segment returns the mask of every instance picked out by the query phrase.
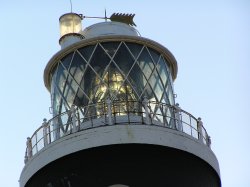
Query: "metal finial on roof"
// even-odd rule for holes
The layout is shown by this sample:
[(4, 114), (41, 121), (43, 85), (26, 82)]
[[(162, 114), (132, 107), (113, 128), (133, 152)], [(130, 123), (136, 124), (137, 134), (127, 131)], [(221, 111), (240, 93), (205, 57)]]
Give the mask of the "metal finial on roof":
[(70, 4), (71, 12), (72, 14), (72, 1), (70, 0)]
[(105, 20), (106, 22), (108, 18), (107, 17), (106, 8), (105, 10)]
[(105, 19), (105, 20), (110, 19), (112, 21), (121, 22), (127, 24), (131, 26), (136, 26), (136, 25), (133, 20), (133, 19), (135, 15), (136, 14), (132, 14), (118, 13), (113, 13), (109, 19), (106, 15), (106, 9), (105, 11), (105, 17), (97, 17), (87, 16), (83, 16), (83, 18), (90, 18)]
[(125, 23), (132, 26), (136, 26), (136, 25), (133, 20), (133, 19), (135, 15), (136, 14), (127, 14), (117, 13), (113, 13), (110, 18), (111, 21), (115, 21)]

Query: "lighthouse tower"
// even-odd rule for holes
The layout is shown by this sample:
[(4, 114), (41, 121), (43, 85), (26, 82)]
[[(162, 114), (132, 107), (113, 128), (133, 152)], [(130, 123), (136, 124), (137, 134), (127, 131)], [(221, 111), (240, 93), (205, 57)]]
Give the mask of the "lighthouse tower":
[(217, 159), (211, 149), (211, 139), (204, 127), (202, 121), (180, 107), (175, 101), (173, 83), (177, 75), (177, 63), (174, 57), (168, 49), (160, 44), (150, 39), (140, 36), (134, 26), (133, 18), (135, 14), (114, 14), (103, 22), (92, 25), (83, 29), (81, 23), (85, 16), (74, 13), (69, 13), (59, 17), (61, 36), (59, 42), (62, 48), (49, 61), (44, 71), (44, 83), (51, 95), (52, 111), (53, 115), (51, 119), (44, 119), (43, 124), (27, 140), (27, 146), (25, 156), (25, 165), (20, 177), (20, 187), (27, 187), (164, 187), (168, 186), (183, 187), (221, 187), (219, 165)]

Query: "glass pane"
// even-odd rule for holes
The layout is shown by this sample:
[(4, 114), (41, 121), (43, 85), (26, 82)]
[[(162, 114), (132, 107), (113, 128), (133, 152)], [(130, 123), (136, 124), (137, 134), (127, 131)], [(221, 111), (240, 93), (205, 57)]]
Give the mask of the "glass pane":
[(146, 96), (148, 100), (152, 101), (156, 101), (156, 96), (155, 98), (154, 92), (151, 87), (150, 84), (147, 84), (144, 91), (143, 96), (143, 97)]
[(144, 72), (145, 74), (144, 70), (147, 71), (153, 70), (155, 66), (151, 57), (148, 52), (146, 48), (144, 48), (138, 59), (138, 60), (141, 65), (141, 62), (143, 66), (144, 65), (143, 73)]
[(66, 69), (68, 70), (71, 63), (72, 57), (73, 57), (73, 53), (71, 53), (69, 54), (63, 58), (62, 59), (61, 61), (63, 65), (65, 68)]
[(66, 101), (65, 98), (61, 100), (61, 108), (60, 113), (66, 112), (66, 111), (70, 110), (70, 107)]
[(115, 63), (116, 63), (121, 70), (122, 70), (125, 75), (127, 75), (129, 71), (134, 63), (134, 59), (133, 58), (126, 47), (125, 46), (123, 43), (118, 50), (114, 58)]
[(99, 44), (106, 50), (104, 51), (110, 55), (110, 57), (114, 57), (113, 56), (115, 53), (120, 43), (121, 42), (106, 42)]
[(77, 106), (82, 106), (80, 107), (86, 106), (88, 105), (90, 101), (89, 100), (80, 88), (79, 90), (78, 88), (77, 93), (74, 99), (74, 104)]
[(157, 65), (157, 70), (159, 73), (160, 78), (161, 78), (164, 85), (165, 85), (168, 78), (168, 72), (166, 68), (165, 62), (161, 59)]
[(174, 100), (174, 96), (172, 88), (169, 84), (168, 86), (167, 92), (169, 103), (170, 105), (174, 105), (175, 101)]
[(94, 52), (93, 56), (90, 61), (90, 66), (91, 64), (92, 70), (93, 68), (95, 72), (101, 77), (103, 76), (103, 73), (110, 62), (110, 58), (109, 57), (101, 47), (101, 46), (98, 45), (95, 51)]
[(156, 101), (157, 99), (158, 103), (161, 99), (163, 92), (164, 92), (163, 87), (161, 83), (158, 75), (156, 71), (154, 71), (154, 72), (150, 78), (149, 81), (150, 86), (152, 87), (152, 91), (153, 91), (156, 97)]
[(130, 72), (128, 79), (129, 83), (130, 83), (132, 90), (133, 88), (135, 92), (139, 94), (137, 95), (141, 95), (144, 88), (144, 85), (146, 85), (146, 81), (147, 82), (141, 70), (137, 64), (135, 64)]
[(82, 87), (86, 95), (88, 95), (93, 102), (94, 102), (94, 95), (95, 91), (94, 93), (95, 88), (98, 84), (100, 81), (99, 79), (94, 72), (90, 67), (87, 67), (86, 71), (85, 72), (84, 77), (81, 83), (81, 87)]
[(126, 45), (129, 49), (132, 54), (134, 59), (138, 59), (137, 58), (143, 46), (139, 44), (136, 44), (127, 42), (125, 43)]
[(149, 48), (149, 53), (150, 51), (151, 57), (152, 57), (155, 64), (157, 64), (159, 59), (160, 55), (157, 51), (154, 50)]
[(58, 67), (57, 73), (56, 84), (60, 90), (62, 93), (63, 91), (66, 80), (67, 76), (67, 72), (60, 63)]
[(139, 61), (138, 64), (146, 78), (147, 80), (149, 78), (152, 72), (152, 69), (150, 65), (148, 64), (151, 64), (144, 61)]
[(52, 101), (53, 105), (52, 103), (53, 110), (53, 114), (54, 116), (58, 114), (59, 112), (59, 108), (61, 100), (61, 97), (58, 91), (56, 86), (54, 86), (55, 89), (54, 96)]
[(68, 77), (65, 88), (64, 92), (64, 96), (66, 99), (69, 106), (73, 106), (72, 105), (74, 101), (74, 98), (76, 94), (77, 87), (78, 87), (74, 80), (72, 78)]
[(79, 85), (82, 79), (83, 73), (86, 67), (86, 63), (81, 57), (78, 53), (76, 53), (70, 67), (69, 73), (70, 73), (73, 78), (74, 76), (74, 78)]
[(85, 47), (84, 47), (80, 49), (77, 50), (82, 54), (82, 55), (84, 59), (88, 62), (90, 58), (90, 57), (92, 54), (95, 47), (95, 45), (90, 45)]

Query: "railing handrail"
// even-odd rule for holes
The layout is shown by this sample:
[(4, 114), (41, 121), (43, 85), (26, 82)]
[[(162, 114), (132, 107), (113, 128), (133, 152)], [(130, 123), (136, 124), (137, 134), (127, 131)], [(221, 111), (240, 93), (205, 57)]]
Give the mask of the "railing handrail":
[[(140, 123), (148, 125), (156, 125), (174, 129), (189, 135), (210, 147), (211, 140), (206, 131), (200, 118), (196, 118), (191, 114), (180, 108), (179, 105), (171, 105), (164, 103), (159, 103), (145, 99), (142, 101), (128, 100), (124, 101), (108, 100), (105, 102), (100, 102), (82, 107), (72, 108), (69, 110), (55, 116), (49, 120), (44, 119), (43, 123), (33, 134), (31, 138), (27, 138), (27, 146), (25, 154), (25, 163), (43, 148), (52, 142), (67, 134), (74, 132), (85, 130), (87, 128), (81, 126), (86, 125), (86, 121), (91, 123), (90, 128), (96, 128), (96, 126), (93, 122), (94, 119), (98, 119), (104, 117), (104, 120), (107, 125), (115, 125), (127, 123), (131, 124), (136, 123)], [(124, 116), (129, 119), (126, 121), (120, 122), (117, 120), (117, 116)], [(92, 106), (95, 110), (100, 109), (99, 113), (89, 113)], [(130, 118), (135, 116), (140, 117), (140, 120), (135, 121), (131, 121)], [(86, 115), (80, 116), (79, 114), (79, 110), (86, 111)], [(66, 116), (66, 122), (62, 122), (62, 118)], [(135, 106), (130, 112), (130, 105)], [(125, 106), (126, 110), (124, 110), (124, 102)], [(53, 121), (61, 121), (56, 123)], [(101, 125), (97, 125), (98, 128)]]

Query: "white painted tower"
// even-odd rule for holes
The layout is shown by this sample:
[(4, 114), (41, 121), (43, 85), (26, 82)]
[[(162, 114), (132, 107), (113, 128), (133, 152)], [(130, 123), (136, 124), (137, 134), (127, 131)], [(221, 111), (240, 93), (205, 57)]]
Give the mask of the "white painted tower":
[[(51, 95), (53, 117), (49, 120), (45, 119), (43, 125), (37, 129), (31, 137), (27, 139), (27, 147), (25, 155), (25, 165), (20, 177), (20, 187), (27, 187), (156, 187), (177, 186), (198, 187), (221, 187), (220, 175), (218, 162), (210, 147), (211, 141), (200, 119), (181, 109), (175, 102), (173, 83), (177, 75), (177, 62), (169, 50), (155, 41), (139, 36), (131, 21), (134, 15), (115, 14), (118, 21), (107, 21), (95, 24), (83, 29), (81, 22), (84, 16), (73, 13), (64, 14), (59, 20), (61, 32), (60, 44), (62, 49), (51, 58), (44, 71), (44, 79), (45, 85)], [(126, 19), (123, 23), (119, 21), (119, 16)]]

